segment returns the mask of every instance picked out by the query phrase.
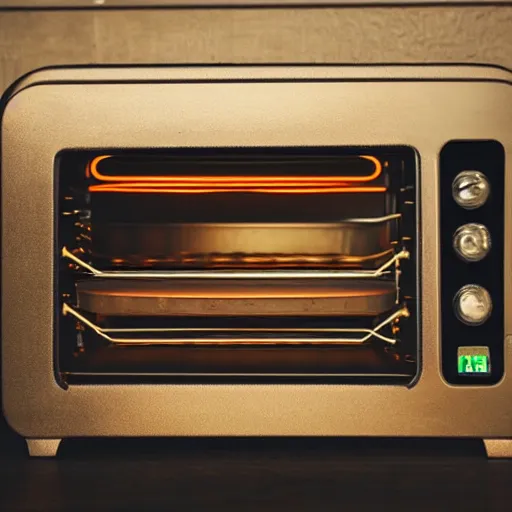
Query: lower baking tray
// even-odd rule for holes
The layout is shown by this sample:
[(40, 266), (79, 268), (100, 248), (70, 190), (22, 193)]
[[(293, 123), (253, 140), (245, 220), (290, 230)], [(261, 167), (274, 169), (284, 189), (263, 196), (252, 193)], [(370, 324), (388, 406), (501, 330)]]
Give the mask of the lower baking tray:
[(92, 232), (93, 257), (107, 260), (114, 264), (137, 266), (158, 265), (209, 267), (214, 266), (271, 266), (348, 264), (371, 265), (379, 264), (379, 256), (392, 248), (392, 223), (388, 220), (380, 222), (296, 223), (221, 223), (143, 224), (129, 224), (109, 223), (94, 225)]
[(77, 283), (77, 305), (81, 310), (106, 316), (310, 316), (376, 316), (392, 309), (396, 300), (396, 290), (394, 281), (362, 280), (339, 281), (333, 280), (299, 280), (287, 281), (267, 279), (259, 280), (242, 279), (230, 281), (222, 280), (177, 280), (146, 281), (139, 279), (108, 279), (95, 278)]

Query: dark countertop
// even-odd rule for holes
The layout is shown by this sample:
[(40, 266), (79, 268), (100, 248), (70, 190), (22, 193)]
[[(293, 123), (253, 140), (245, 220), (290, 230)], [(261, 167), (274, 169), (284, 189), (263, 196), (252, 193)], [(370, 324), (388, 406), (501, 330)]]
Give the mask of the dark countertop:
[(0, 441), (0, 511), (106, 510), (250, 510), (278, 511), (317, 510), (403, 510), (426, 511), (455, 510), (474, 511), (510, 511), (512, 507), (512, 461), (487, 460), (481, 441), (362, 439), (121, 439), (71, 440), (63, 442), (57, 459), (28, 459), (23, 440), (4, 428)]

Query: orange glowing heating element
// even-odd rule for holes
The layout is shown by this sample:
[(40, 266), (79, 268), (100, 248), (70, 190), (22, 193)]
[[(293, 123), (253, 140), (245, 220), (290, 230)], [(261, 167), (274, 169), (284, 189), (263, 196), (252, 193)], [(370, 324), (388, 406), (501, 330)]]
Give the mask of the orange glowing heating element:
[[(198, 299), (213, 300), (217, 299), (221, 300), (240, 299), (269, 299), (269, 294), (268, 290), (254, 291), (238, 291), (234, 290), (226, 291), (213, 291), (210, 289), (186, 293), (186, 292), (170, 290), (157, 290), (141, 291), (135, 290), (111, 290), (113, 291), (96, 290), (88, 291), (88, 295), (103, 297), (117, 297), (144, 298)], [(344, 298), (381, 296), (382, 292), (380, 289), (371, 290), (355, 291), (351, 290), (347, 291), (311, 290), (301, 292), (296, 290), (280, 290), (272, 293), (271, 298), (276, 299), (302, 298), (307, 299), (330, 298)]]
[(98, 180), (106, 183), (89, 186), (89, 192), (148, 193), (176, 193), (187, 194), (241, 192), (291, 194), (350, 193), (377, 192), (386, 192), (386, 186), (367, 186), (363, 184), (378, 179), (382, 172), (382, 165), (378, 159), (372, 156), (359, 156), (359, 158), (371, 161), (374, 165), (374, 169), (371, 174), (364, 176), (231, 176), (132, 176), (120, 175), (114, 176), (101, 174), (98, 169), (98, 163), (112, 157), (112, 155), (102, 155), (93, 159), (86, 167), (86, 177), (91, 176)]

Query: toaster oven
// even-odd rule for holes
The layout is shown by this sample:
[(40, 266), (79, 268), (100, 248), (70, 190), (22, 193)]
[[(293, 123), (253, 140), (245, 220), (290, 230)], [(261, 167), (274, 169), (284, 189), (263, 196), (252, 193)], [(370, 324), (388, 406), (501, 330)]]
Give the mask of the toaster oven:
[(424, 66), (273, 66), (56, 68), (39, 70), (20, 79), (6, 93), (1, 125), (2, 203), (2, 281), (3, 405), (9, 424), (27, 440), (31, 455), (55, 455), (61, 438), (91, 436), (418, 436), (483, 438), (490, 457), (512, 454), (512, 376), (512, 338), (510, 265), (511, 187), (506, 153), (512, 149), (512, 73), (489, 66)]

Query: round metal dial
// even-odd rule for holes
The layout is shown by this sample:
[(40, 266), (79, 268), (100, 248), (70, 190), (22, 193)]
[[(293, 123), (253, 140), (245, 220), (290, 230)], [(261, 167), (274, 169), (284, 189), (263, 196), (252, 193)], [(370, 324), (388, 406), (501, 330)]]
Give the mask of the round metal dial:
[(491, 248), (491, 237), (489, 231), (484, 225), (475, 223), (469, 223), (459, 227), (454, 234), (453, 239), (453, 247), (459, 257), (465, 261), (474, 262), (482, 260), (489, 252)]
[(478, 208), (487, 202), (490, 192), (490, 185), (485, 175), (479, 171), (471, 170), (459, 173), (455, 178), (452, 185), (452, 191), (453, 197), (459, 206), (469, 210)]
[(490, 316), (492, 309), (492, 300), (488, 291), (484, 288), (478, 285), (471, 284), (463, 287), (457, 292), (454, 301), (455, 312), (460, 321), (469, 325), (479, 325), (485, 322)]

